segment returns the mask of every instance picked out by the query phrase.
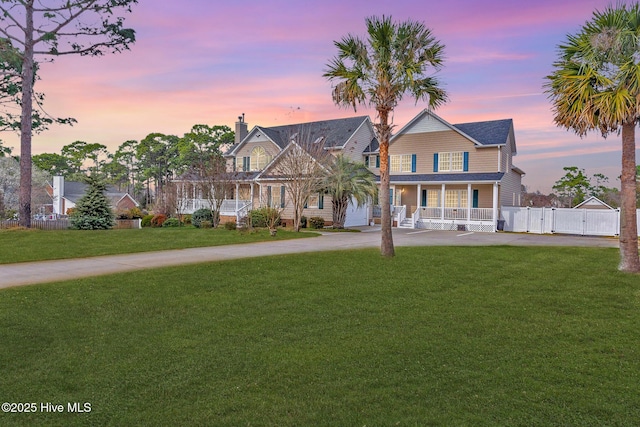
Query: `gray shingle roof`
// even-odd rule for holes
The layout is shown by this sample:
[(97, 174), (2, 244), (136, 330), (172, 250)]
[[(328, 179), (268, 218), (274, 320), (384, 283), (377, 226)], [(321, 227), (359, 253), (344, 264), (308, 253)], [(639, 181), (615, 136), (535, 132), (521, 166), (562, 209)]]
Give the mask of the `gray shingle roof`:
[(512, 119), (502, 119), (504, 120), (499, 120), (458, 124), (452, 125), (456, 128), (474, 139), (484, 145), (495, 145), (506, 144), (512, 125)]
[(265, 128), (267, 127), (258, 127), (281, 148), (285, 148), (291, 137), (296, 136), (295, 140), (302, 143), (313, 142), (319, 138), (323, 138), (325, 148), (342, 147), (347, 141), (369, 116), (359, 116), (357, 117), (328, 120)]
[[(64, 192), (63, 197), (75, 203), (85, 194), (88, 187), (88, 185), (82, 182), (66, 181), (64, 184)], [(117, 189), (117, 187), (110, 185), (106, 187), (105, 196), (111, 200), (113, 204), (114, 204), (127, 194), (126, 192), (122, 192)]]
[[(500, 181), (504, 175), (504, 173), (455, 173), (451, 174), (420, 174), (398, 175), (390, 175), (390, 183), (399, 182), (465, 182), (488, 181)], [(376, 175), (376, 180), (379, 181), (380, 177)]]

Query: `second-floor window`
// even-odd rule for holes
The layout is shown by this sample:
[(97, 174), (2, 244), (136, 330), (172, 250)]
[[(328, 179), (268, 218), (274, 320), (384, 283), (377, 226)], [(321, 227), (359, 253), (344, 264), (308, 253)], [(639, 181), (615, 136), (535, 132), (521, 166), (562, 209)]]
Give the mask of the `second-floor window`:
[(372, 155), (374, 154), (365, 156), (365, 165), (371, 168), (379, 168), (380, 166), (380, 156), (378, 155)]
[(440, 152), (434, 154), (434, 172), (457, 172), (468, 171), (469, 157), (469, 152)]
[(390, 172), (416, 172), (416, 154), (407, 154), (405, 155), (392, 155), (389, 157), (390, 165)]
[(259, 146), (254, 148), (251, 152), (250, 161), (250, 171), (259, 171), (264, 169), (270, 160), (270, 156), (268, 156), (264, 148)]

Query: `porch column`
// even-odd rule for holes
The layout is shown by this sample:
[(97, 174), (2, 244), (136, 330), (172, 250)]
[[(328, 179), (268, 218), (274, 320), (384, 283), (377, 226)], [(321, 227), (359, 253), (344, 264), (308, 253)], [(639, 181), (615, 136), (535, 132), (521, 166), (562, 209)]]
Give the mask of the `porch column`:
[(472, 196), (472, 194), (471, 183), (467, 183), (467, 220), (469, 224), (471, 220)]
[(236, 221), (239, 222), (239, 220), (240, 220), (238, 211), (239, 209), (239, 185), (241, 185), (237, 182), (236, 181), (235, 188), (235, 203)]
[(252, 210), (253, 208), (254, 190), (254, 185), (251, 181), (250, 186), (250, 206)]
[(440, 201), (441, 215), (441, 219), (443, 222), (445, 217), (444, 213), (445, 203), (445, 199), (446, 185), (443, 183), (441, 186), (441, 196)]
[(418, 184), (417, 187), (417, 202), (416, 206), (418, 211), (422, 205), (421, 204), (421, 184)]
[(498, 203), (498, 183), (494, 181), (493, 188), (493, 194), (492, 215), (493, 227), (494, 233), (497, 229), (497, 225)]

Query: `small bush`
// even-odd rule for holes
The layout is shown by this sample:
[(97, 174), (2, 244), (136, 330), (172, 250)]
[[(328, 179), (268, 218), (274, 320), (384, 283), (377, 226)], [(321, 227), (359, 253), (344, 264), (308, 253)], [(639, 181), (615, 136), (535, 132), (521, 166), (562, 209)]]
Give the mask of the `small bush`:
[(162, 214), (156, 214), (151, 220), (151, 227), (161, 227), (163, 224), (167, 219), (166, 215)]
[(162, 227), (177, 227), (181, 226), (181, 225), (180, 221), (176, 218), (168, 218), (162, 225)]
[(182, 216), (182, 220), (183, 224), (187, 225), (191, 225), (192, 223), (192, 215), (190, 214), (185, 214), (183, 215)]
[(202, 221), (208, 221), (210, 225), (208, 228), (211, 228), (211, 224), (213, 223), (213, 216), (210, 209), (202, 208), (204, 209), (199, 209), (194, 212), (191, 219), (192, 225), (198, 228), (207, 228), (202, 226)]
[(230, 222), (225, 222), (224, 226), (226, 230), (235, 230), (237, 229), (237, 225), (236, 222), (232, 221), (228, 221)]
[(149, 214), (142, 217), (141, 226), (144, 227), (151, 227), (151, 222), (154, 216), (154, 215)]
[(321, 217), (313, 217), (309, 218), (309, 228), (314, 229), (320, 229), (324, 228), (325, 220)]
[(200, 221), (200, 227), (198, 228), (208, 229), (212, 228), (212, 221), (206, 220), (202, 220), (204, 221)]
[(301, 216), (300, 223), (300, 227), (303, 228), (307, 228), (307, 217), (305, 216)]
[(135, 207), (130, 209), (117, 211), (116, 216), (119, 219), (138, 219), (143, 217), (142, 211), (139, 208)]
[(271, 225), (278, 226), (280, 225), (280, 212), (278, 209), (267, 207), (262, 207), (264, 208), (255, 209), (250, 212), (251, 224), (254, 227), (267, 227)]

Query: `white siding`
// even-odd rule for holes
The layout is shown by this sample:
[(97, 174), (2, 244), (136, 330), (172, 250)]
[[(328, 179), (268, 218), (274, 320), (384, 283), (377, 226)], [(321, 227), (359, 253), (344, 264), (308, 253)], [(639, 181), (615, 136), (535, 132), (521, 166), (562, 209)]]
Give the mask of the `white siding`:
[(406, 134), (420, 133), (431, 132), (446, 131), (450, 131), (452, 129), (446, 125), (439, 120), (435, 118), (428, 114), (423, 114), (423, 116), (409, 127), (402, 132)]

